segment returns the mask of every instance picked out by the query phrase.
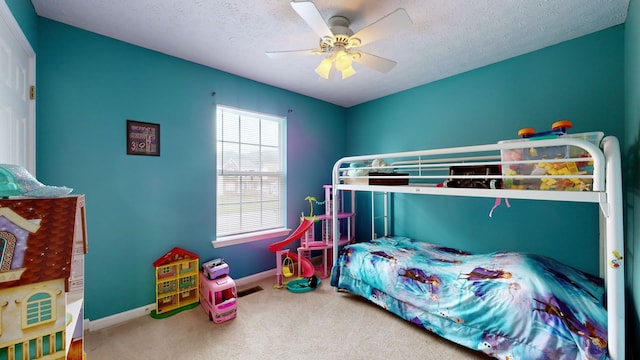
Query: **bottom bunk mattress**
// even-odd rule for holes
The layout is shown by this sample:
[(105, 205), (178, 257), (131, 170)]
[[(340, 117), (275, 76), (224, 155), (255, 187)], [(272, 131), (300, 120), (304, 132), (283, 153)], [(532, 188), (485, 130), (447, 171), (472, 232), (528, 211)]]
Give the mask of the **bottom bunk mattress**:
[(604, 287), (603, 280), (543, 256), (511, 252), (499, 252), (487, 254), (473, 254), (403, 237), (386, 237), (343, 247), (331, 274), (331, 286), (363, 297), (403, 318), (456, 343), (500, 359), (607, 359), (607, 313), (603, 305)]

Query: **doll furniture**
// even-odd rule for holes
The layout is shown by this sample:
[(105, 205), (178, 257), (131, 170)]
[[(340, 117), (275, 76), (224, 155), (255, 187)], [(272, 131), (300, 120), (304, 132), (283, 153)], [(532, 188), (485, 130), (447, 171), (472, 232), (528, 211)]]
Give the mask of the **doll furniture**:
[(298, 263), (298, 275), (307, 278), (314, 276), (315, 270), (314, 266), (308, 258), (298, 256), (285, 247), (289, 244), (302, 238), (312, 227), (315, 221), (315, 217), (313, 218), (303, 217), (297, 228), (284, 239), (268, 246), (268, 250), (272, 252), (276, 255), (276, 283), (275, 287), (281, 289), (286, 285), (283, 278), (293, 276), (293, 271), (290, 267), (294, 261)]
[[(337, 243), (338, 247), (347, 244), (355, 239), (355, 211), (353, 210), (355, 205), (355, 193), (351, 191), (338, 191), (334, 200), (332, 190), (332, 185), (324, 185), (325, 197), (325, 214), (316, 216), (316, 221), (320, 223), (320, 236), (316, 238), (316, 227), (312, 226), (305, 233), (297, 250), (299, 258), (311, 259), (312, 251), (320, 251), (322, 254), (321, 277), (326, 278), (329, 274), (330, 258), (331, 254), (330, 250), (336, 245), (333, 239), (333, 220), (332, 215), (333, 207), (336, 206), (338, 223), (337, 225), (340, 230)], [(345, 200), (343, 195), (348, 195), (349, 198)], [(301, 273), (299, 261), (299, 273)]]

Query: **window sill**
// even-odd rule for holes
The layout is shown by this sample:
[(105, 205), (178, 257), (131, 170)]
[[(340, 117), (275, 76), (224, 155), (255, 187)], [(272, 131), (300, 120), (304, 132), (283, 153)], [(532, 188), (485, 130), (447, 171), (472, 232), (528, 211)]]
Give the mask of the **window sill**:
[(268, 239), (288, 235), (292, 229), (280, 228), (282, 229), (276, 229), (248, 234), (238, 235), (223, 237), (217, 239), (212, 241), (213, 248), (218, 248), (235, 245)]

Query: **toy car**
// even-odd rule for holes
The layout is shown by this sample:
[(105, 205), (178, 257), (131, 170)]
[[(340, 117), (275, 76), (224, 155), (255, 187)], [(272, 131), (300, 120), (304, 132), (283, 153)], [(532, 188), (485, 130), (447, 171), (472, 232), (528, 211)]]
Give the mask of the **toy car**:
[(214, 259), (202, 264), (202, 268), (208, 279), (212, 280), (229, 274), (229, 266), (225, 263), (223, 259), (219, 258)]
[(209, 316), (209, 320), (218, 323), (224, 322), (235, 318), (237, 313), (237, 294), (235, 282), (231, 277), (227, 276), (220, 277), (212, 280), (208, 279), (202, 272), (200, 275), (200, 304), (203, 309)]

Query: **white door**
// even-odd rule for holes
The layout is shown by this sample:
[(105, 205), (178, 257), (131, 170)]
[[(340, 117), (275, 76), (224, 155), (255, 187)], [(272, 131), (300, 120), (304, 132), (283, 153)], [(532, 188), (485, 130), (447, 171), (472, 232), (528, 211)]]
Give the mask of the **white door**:
[(35, 54), (4, 0), (0, 0), (0, 163), (5, 163), (22, 165), (35, 176), (35, 101), (30, 99), (30, 91), (31, 85), (35, 84)]

